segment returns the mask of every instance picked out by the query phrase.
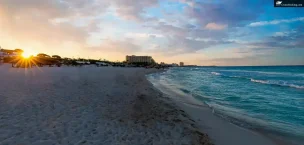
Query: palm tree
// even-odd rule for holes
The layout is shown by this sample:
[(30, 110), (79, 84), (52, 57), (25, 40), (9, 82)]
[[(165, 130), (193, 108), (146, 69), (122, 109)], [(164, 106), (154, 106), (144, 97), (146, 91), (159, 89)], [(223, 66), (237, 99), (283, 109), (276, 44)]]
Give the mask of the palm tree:
[(24, 51), (21, 49), (17, 48), (13, 51), (19, 54), (22, 54)]
[(59, 59), (60, 59), (62, 58), (58, 55), (52, 55), (52, 58)]
[(46, 57), (50, 58), (50, 56), (46, 54), (42, 53), (40, 53), (36, 56), (41, 57)]

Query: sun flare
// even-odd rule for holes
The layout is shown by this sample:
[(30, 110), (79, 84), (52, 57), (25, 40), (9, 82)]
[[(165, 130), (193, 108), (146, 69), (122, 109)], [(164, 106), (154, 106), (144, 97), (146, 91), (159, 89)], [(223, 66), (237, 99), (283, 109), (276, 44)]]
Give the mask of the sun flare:
[(28, 58), (32, 55), (28, 53), (27, 53), (23, 53), (22, 56), (24, 58)]
[(21, 56), (24, 58), (31, 58), (29, 57), (36, 55), (33, 53), (27, 52), (23, 52)]

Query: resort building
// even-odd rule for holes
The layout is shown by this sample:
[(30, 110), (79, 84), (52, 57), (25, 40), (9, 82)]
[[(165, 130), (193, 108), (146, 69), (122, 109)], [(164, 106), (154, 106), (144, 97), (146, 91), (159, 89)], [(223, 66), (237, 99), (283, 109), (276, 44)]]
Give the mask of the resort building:
[(178, 64), (177, 63), (173, 63), (169, 66), (176, 67), (178, 67)]
[(0, 58), (4, 58), (2, 57), (6, 56), (6, 53), (5, 53), (1, 51), (0, 52)]
[(183, 67), (184, 66), (184, 62), (180, 62), (180, 66)]
[(19, 56), (23, 53), (21, 52), (22, 50), (15, 49), (15, 50), (1, 49), (0, 50), (0, 56), (1, 58), (8, 57), (14, 57)]
[(137, 56), (133, 55), (131, 56), (126, 56), (126, 62), (129, 63), (154, 63), (154, 61), (152, 57), (150, 56)]
[(0, 65), (2, 63), (5, 55), (5, 53), (0, 51)]

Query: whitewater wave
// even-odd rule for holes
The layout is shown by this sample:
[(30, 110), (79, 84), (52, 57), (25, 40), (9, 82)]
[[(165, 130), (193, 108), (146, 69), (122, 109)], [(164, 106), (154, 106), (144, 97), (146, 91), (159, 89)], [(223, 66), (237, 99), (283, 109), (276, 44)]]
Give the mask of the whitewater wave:
[(231, 76), (222, 74), (218, 72), (211, 72), (211, 74), (224, 77), (233, 78), (247, 79), (251, 79), (246, 77), (240, 76)]
[(300, 89), (304, 89), (304, 86), (294, 84), (290, 84), (285, 82), (278, 82), (266, 80), (261, 80), (251, 79), (251, 82), (266, 84), (279, 86), (288, 87)]
[(275, 72), (261, 71), (257, 71), (241, 70), (222, 70), (220, 71), (229, 72), (243, 72), (252, 73), (256, 73), (270, 75), (282, 75), (293, 76), (304, 77), (304, 74), (302, 73), (294, 74), (296, 73), (282, 72)]
[(252, 82), (260, 83), (265, 84), (269, 84), (269, 81), (259, 80), (251, 79)]
[(264, 84), (279, 86), (284, 87), (289, 87), (299, 89), (304, 89), (304, 86), (299, 85), (285, 82), (284, 81), (280, 81), (264, 80), (260, 80), (246, 77), (240, 76), (232, 76), (224, 75), (218, 72), (211, 72), (211, 74), (224, 77), (235, 78), (249, 80), (252, 82)]
[(219, 75), (217, 76), (222, 75), (220, 73), (216, 72), (211, 72), (211, 74), (215, 75)]
[(239, 76), (225, 76), (227, 77), (234, 78), (247, 79), (249, 79), (247, 77)]

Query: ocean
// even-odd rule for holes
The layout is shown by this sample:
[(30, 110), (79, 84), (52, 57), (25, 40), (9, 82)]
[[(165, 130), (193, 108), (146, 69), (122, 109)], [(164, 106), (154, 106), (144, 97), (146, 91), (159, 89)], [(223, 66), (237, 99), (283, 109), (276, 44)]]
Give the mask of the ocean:
[(219, 116), (237, 125), (264, 132), (274, 135), (277, 137), (287, 139), (298, 144), (304, 141), (304, 66), (245, 66), (243, 67), (181, 67), (171, 68), (167, 71), (163, 73), (153, 74), (148, 75), (148, 79), (154, 84), (161, 84), (155, 86), (166, 86), (173, 91), (189, 96), (194, 100), (198, 102), (202, 102), (207, 105)]

